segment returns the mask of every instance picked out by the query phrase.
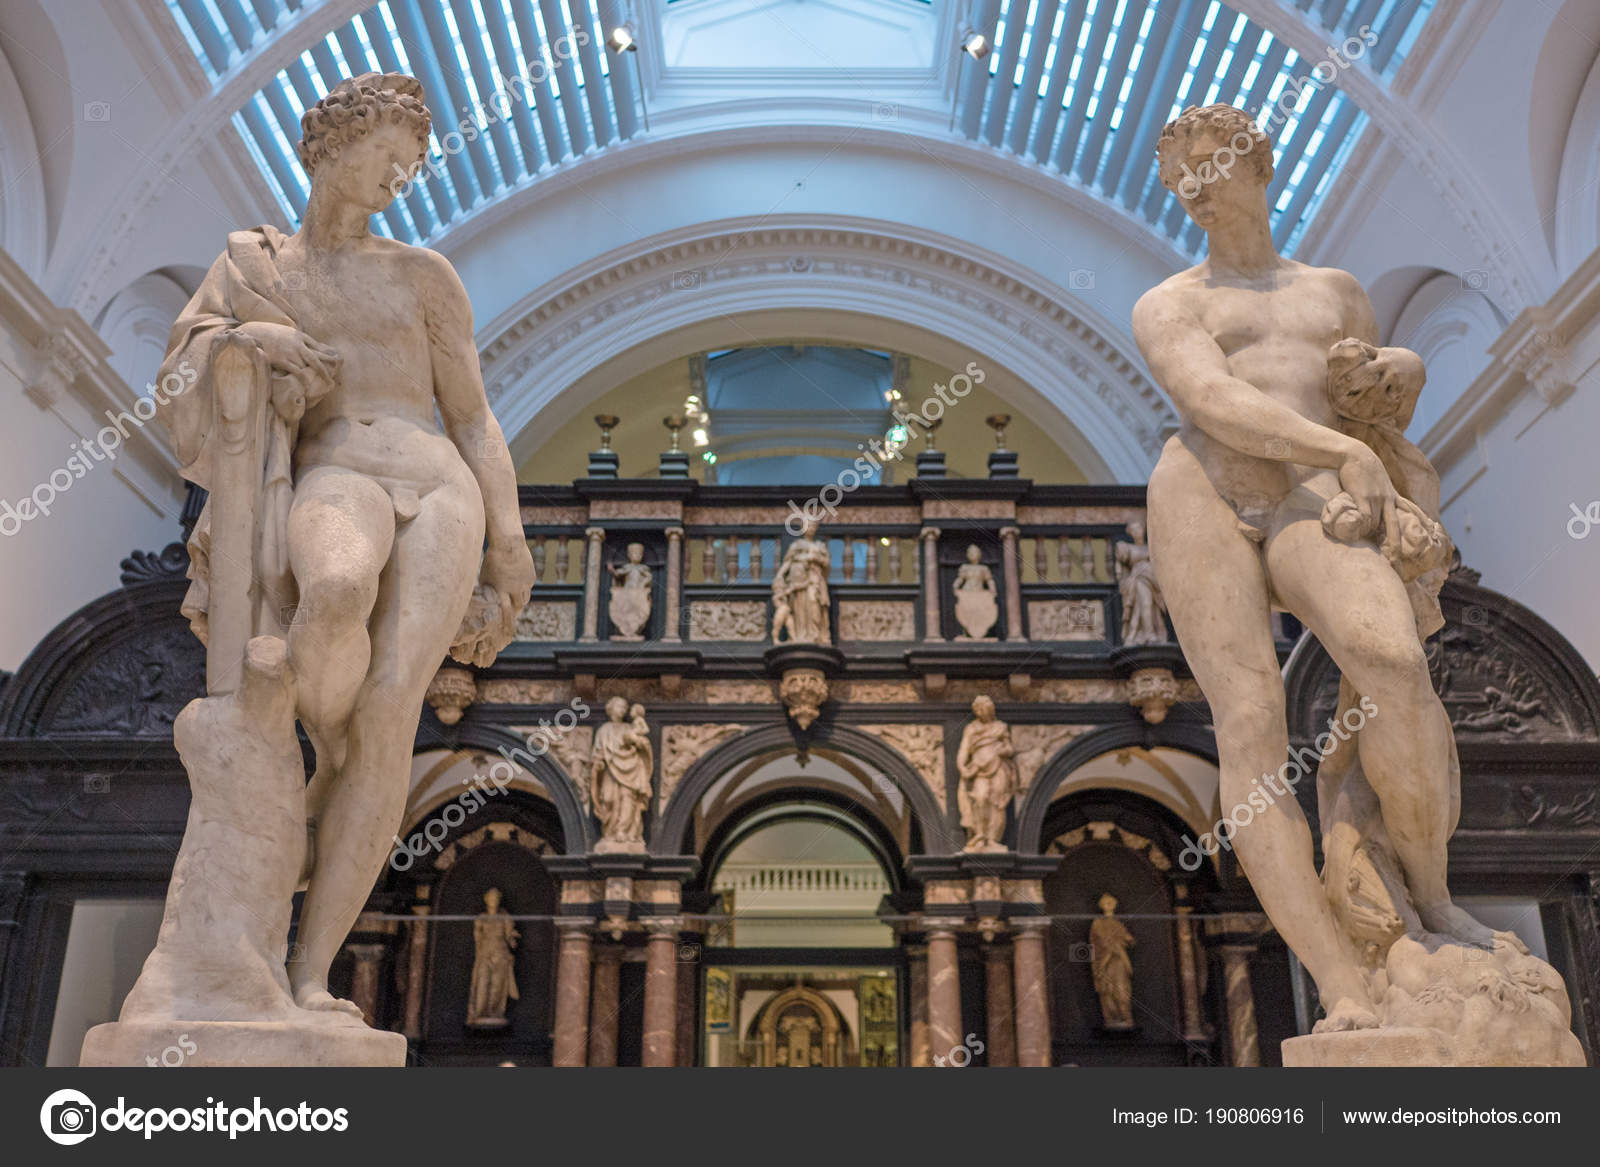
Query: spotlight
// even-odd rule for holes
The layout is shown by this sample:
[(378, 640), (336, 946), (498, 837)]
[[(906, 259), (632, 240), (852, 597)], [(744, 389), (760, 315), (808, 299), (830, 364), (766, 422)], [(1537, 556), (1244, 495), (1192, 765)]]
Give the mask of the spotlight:
[(702, 428), (696, 428), (692, 433), (692, 438), (696, 446), (705, 446), (708, 442), (708, 434), (706, 429)]
[(614, 53), (637, 50), (637, 44), (634, 31), (630, 24), (622, 24), (612, 29), (606, 40), (607, 47)]
[(984, 34), (970, 28), (964, 32), (960, 46), (961, 50), (976, 60), (981, 61), (989, 55), (992, 50), (992, 46), (989, 40)]

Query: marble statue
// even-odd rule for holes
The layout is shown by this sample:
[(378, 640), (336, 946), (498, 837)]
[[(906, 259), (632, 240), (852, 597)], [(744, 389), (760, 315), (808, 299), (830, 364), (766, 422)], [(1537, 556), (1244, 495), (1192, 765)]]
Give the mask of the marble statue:
[(774, 601), (773, 642), (831, 644), (828, 577), (831, 563), (827, 541), (816, 538), (817, 524), (811, 520), (805, 524), (801, 535), (789, 544), (771, 585)]
[(1145, 542), (1146, 531), (1143, 522), (1136, 520), (1126, 525), (1130, 540), (1115, 542), (1114, 562), (1122, 609), (1122, 644), (1127, 645), (1166, 643), (1167, 631), (1163, 616), (1164, 606), (1161, 591), (1150, 562), (1150, 551)]
[(1103, 1025), (1109, 1030), (1126, 1030), (1135, 1027), (1132, 1012), (1132, 960), (1130, 950), (1135, 943), (1133, 935), (1114, 914), (1119, 902), (1114, 896), (1108, 893), (1102, 895), (1097, 902), (1101, 915), (1091, 922), (1089, 931), (1093, 984), (1100, 1003)]
[(991, 569), (981, 562), (981, 550), (975, 545), (969, 545), (965, 554), (966, 561), (958, 570), (953, 584), (956, 620), (964, 630), (958, 639), (986, 640), (999, 617), (995, 582)]
[(997, 719), (994, 703), (989, 697), (979, 695), (971, 705), (975, 719), (964, 728), (957, 755), (958, 803), (961, 824), (967, 832), (966, 852), (993, 852), (1007, 850), (1003, 842), (1007, 809), (1017, 789), (1018, 777), (1014, 757), (1015, 752), (1007, 723)]
[(605, 704), (608, 721), (595, 732), (590, 765), (591, 801), (602, 828), (602, 837), (594, 849), (598, 852), (644, 853), (643, 815), (651, 797), (654, 757), (643, 706), (616, 695)]
[[(1133, 311), (1133, 334), (1154, 376), (1177, 407), (1183, 425), (1162, 451), (1147, 490), (1151, 558), (1183, 649), (1214, 714), (1226, 835), (1273, 924), (1316, 979), (1325, 1013), (1314, 1034), (1285, 1043), (1285, 1060), (1294, 1064), (1583, 1064), (1562, 980), (1510, 933), (1494, 932), (1452, 902), (1446, 879), (1446, 848), (1460, 811), (1459, 771), (1449, 718), (1431, 685), (1421, 641), (1444, 623), (1436, 600), (1451, 548), (1438, 520), (1438, 479), (1419, 451), (1402, 437), (1424, 377), (1420, 360), (1404, 350), (1376, 348), (1378, 329), (1366, 294), (1350, 274), (1284, 259), (1274, 246), (1267, 197), (1273, 167), (1271, 145), (1246, 112), (1216, 105), (1186, 110), (1163, 130), (1157, 149), (1160, 178), (1209, 238), (1208, 258), (1143, 295)], [(1326, 863), (1319, 881), (1307, 823), (1290, 788), (1317, 756), (1289, 759), (1283, 687), (1269, 624), (1274, 605), (1293, 613), (1325, 646), (1343, 673), (1336, 717), (1318, 741), (1317, 791)]]
[(515, 977), (515, 950), (519, 934), (508, 914), (501, 911), (501, 891), (491, 887), (483, 894), (485, 912), (477, 916), (473, 923), (474, 953), (466, 1026), (473, 1028), (504, 1028), (510, 1024), (506, 1016), (508, 1002), (520, 999)]
[[(172, 330), (164, 370), (186, 362), (201, 374), (192, 390), (159, 406), (187, 479), (210, 492), (190, 544), (192, 583), (183, 608), (207, 650), (207, 696), (189, 704), (173, 727), (194, 795), (157, 945), (114, 1025), (96, 1027), (84, 1042), (85, 1064), (134, 1064), (182, 1028), (203, 1051), (190, 1064), (399, 1064), (404, 1041), (366, 1028), (357, 1005), (329, 994), (327, 972), (381, 871), (407, 801), (412, 747), (425, 691), (446, 652), (483, 666), (508, 642), (532, 584), (532, 562), (521, 528), (513, 463), (482, 386), (468, 298), (449, 262), (435, 252), (372, 234), (369, 220), (395, 198), (390, 177), (421, 165), (431, 123), (420, 84), (409, 76), (368, 74), (341, 82), (304, 115), (300, 157), (312, 184), (300, 230), (288, 237), (270, 226), (235, 232)], [(297, 717), (316, 750), (316, 774), (306, 786), (294, 726)], [(306, 890), (293, 952), (286, 947), (290, 900), (300, 885)]]
[(622, 641), (641, 641), (651, 613), (652, 601), (651, 588), (653, 573), (643, 562), (644, 548), (642, 544), (630, 543), (627, 548), (627, 558), (625, 562), (611, 564), (608, 569), (613, 581), (608, 608), (611, 626), (611, 639)]

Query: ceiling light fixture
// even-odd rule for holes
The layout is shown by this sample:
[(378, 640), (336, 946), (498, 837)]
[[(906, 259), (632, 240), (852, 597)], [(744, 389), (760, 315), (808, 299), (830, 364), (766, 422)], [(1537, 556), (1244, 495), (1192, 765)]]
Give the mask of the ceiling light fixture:
[(637, 43), (633, 26), (625, 23), (612, 29), (606, 40), (607, 48), (616, 53), (627, 51), (637, 51)]
[(960, 49), (976, 60), (980, 61), (987, 57), (992, 50), (992, 46), (987, 36), (970, 27), (963, 32)]

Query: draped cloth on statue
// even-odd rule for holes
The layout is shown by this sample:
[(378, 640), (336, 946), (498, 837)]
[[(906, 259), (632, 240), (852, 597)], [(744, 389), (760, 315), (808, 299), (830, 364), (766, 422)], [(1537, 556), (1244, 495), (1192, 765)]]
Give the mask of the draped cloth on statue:
[[(199, 375), (192, 389), (158, 402), (158, 413), (174, 439), (183, 478), (203, 488), (211, 489), (217, 459), (222, 456), (219, 434), (215, 433), (215, 389), (211, 374), (213, 349), (226, 331), (247, 323), (269, 323), (299, 328), (285, 296), (276, 258), (287, 238), (273, 226), (230, 232), (226, 250), (213, 264), (202, 285), (173, 326), (160, 375), (165, 376), (187, 360)], [(269, 404), (266, 452), (261, 481), (262, 502), (256, 573), (261, 593), (259, 634), (282, 634), (283, 612), (295, 606), (296, 592), (288, 558), (287, 521), (292, 495), (292, 456), (299, 423), (286, 422)], [(181, 607), (202, 642), (208, 641), (207, 615), (210, 605), (210, 504), (208, 500), (189, 540), (191, 585)]]
[(998, 720), (971, 722), (965, 729), (958, 755), (958, 767), (963, 776), (970, 774), (972, 779), (958, 784), (958, 807), (961, 825), (969, 829), (977, 827), (972, 795), (977, 782), (988, 782), (990, 792), (996, 789), (1015, 790), (1009, 770), (1012, 764), (1005, 752), (1009, 731), (1007, 724)]

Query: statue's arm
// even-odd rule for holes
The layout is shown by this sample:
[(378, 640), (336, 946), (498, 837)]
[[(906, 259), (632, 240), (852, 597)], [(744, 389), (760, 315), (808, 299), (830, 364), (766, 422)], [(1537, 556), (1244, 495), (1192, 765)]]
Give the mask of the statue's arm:
[(1358, 453), (1361, 443), (1339, 431), (1312, 421), (1229, 372), (1225, 355), (1192, 312), (1172, 293), (1160, 287), (1144, 294), (1132, 313), (1133, 335), (1157, 383), (1169, 394), (1183, 418), (1223, 445), (1249, 456), (1337, 470)]

